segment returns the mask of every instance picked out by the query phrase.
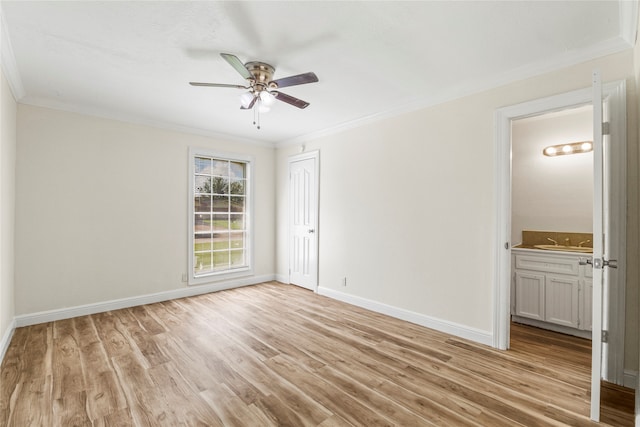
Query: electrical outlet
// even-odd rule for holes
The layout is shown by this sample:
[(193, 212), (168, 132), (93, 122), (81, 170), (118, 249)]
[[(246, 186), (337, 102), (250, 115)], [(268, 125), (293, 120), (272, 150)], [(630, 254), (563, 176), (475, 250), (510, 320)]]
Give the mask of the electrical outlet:
[(188, 278), (187, 273), (183, 273), (182, 276), (182, 282), (187, 282), (188, 280)]
[(342, 286), (345, 287), (347, 286), (347, 279), (348, 278), (344, 277), (342, 279)]

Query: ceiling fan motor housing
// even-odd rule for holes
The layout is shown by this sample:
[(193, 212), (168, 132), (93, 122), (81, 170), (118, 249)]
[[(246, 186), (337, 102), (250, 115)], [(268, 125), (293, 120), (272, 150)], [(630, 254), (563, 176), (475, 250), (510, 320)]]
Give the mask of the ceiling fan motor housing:
[(251, 74), (252, 74), (253, 78), (252, 87), (253, 85), (256, 92), (260, 92), (264, 90), (277, 88), (277, 84), (273, 83), (271, 84), (275, 70), (275, 68), (269, 64), (257, 61), (251, 61), (253, 62), (248, 62), (244, 65)]

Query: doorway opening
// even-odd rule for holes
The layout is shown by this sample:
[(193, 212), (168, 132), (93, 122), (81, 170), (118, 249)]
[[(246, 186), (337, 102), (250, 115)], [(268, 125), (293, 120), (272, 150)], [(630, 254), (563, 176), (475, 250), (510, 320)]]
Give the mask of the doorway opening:
[[(598, 374), (611, 383), (624, 384), (624, 340), (625, 318), (624, 310), (626, 239), (626, 89), (624, 81), (602, 85), (604, 107), (607, 118), (604, 159), (606, 173), (603, 178), (606, 184), (603, 194), (609, 209), (604, 216), (602, 225), (605, 229), (606, 239), (604, 252), (608, 259), (618, 259), (618, 268), (612, 274), (613, 268), (597, 270), (599, 276), (603, 276), (603, 282), (610, 280), (617, 284), (610, 287), (601, 286), (596, 290), (595, 281), (593, 295), (594, 307), (600, 307), (600, 303), (604, 302), (602, 312), (598, 311), (598, 320), (606, 316), (603, 324), (608, 338), (607, 343), (602, 345), (603, 353), (607, 353), (600, 366), (600, 353), (592, 355), (593, 372), (592, 393)], [(498, 176), (496, 182), (497, 239), (496, 244), (496, 268), (498, 280), (494, 297), (494, 347), (507, 350), (510, 345), (510, 335), (512, 296), (512, 242), (512, 228), (512, 121), (578, 108), (592, 104), (596, 91), (592, 88), (585, 89), (502, 108), (496, 111), (496, 147)], [(595, 348), (600, 349), (600, 324), (593, 333)], [(576, 289), (575, 283), (565, 283), (562, 292), (571, 293)], [(547, 281), (544, 277), (528, 277), (541, 285)], [(562, 266), (551, 261), (546, 264), (564, 271)], [(592, 417), (597, 406), (592, 398)], [(602, 185), (602, 180), (594, 180), (594, 184)], [(596, 260), (600, 267), (604, 258)], [(601, 241), (597, 238), (597, 244), (601, 245)], [(539, 304), (546, 302), (540, 299)], [(554, 246), (554, 242), (546, 242)]]
[[(511, 120), (512, 175), (511, 180), (511, 224), (512, 260), (511, 321), (586, 339), (591, 339), (592, 282), (591, 266), (579, 266), (578, 260), (587, 258), (592, 253), (593, 231), (593, 113), (591, 104), (513, 120)], [(556, 150), (561, 153), (566, 146), (568, 154), (557, 154)]]

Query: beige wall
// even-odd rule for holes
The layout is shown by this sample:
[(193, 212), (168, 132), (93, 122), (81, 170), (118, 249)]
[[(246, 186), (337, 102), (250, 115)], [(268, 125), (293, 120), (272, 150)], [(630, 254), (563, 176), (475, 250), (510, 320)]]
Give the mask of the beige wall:
[(2, 338), (8, 336), (14, 316), (14, 230), (15, 208), (15, 175), (16, 153), (16, 103), (4, 75), (0, 72), (0, 343), (4, 342)]
[(192, 146), (255, 156), (255, 276), (274, 275), (274, 228), (275, 218), (273, 181), (274, 148), (264, 146), (227, 142), (210, 138), (20, 104), (18, 108), (18, 142), (16, 216), (16, 277), (15, 312), (19, 315), (162, 292), (187, 287), (180, 279), (187, 272), (188, 234), (188, 147)]
[[(628, 123), (630, 152), (637, 153), (636, 99), (633, 78), (633, 55), (631, 50), (404, 115), (305, 142), (307, 150), (320, 149), (320, 169), (319, 286), (419, 313), (491, 334), (492, 329), (493, 303), (497, 275), (495, 269), (496, 235), (495, 188), (497, 176), (494, 127), (494, 113), (498, 108), (591, 86), (591, 69), (600, 68), (604, 81), (628, 79), (628, 104), (634, 106)], [(285, 146), (277, 150), (277, 176), (278, 242), (277, 265), (279, 277), (287, 277), (287, 157), (299, 151), (299, 146)], [(634, 302), (627, 307), (627, 337), (626, 368), (635, 370), (637, 366), (637, 306)], [(629, 274), (627, 287), (630, 294), (637, 295), (638, 277), (635, 271)], [(629, 216), (637, 222), (637, 197), (633, 196)], [(637, 155), (630, 160), (630, 170), (637, 169)], [(637, 246), (629, 254), (630, 259), (638, 259)], [(348, 287), (342, 287), (340, 279), (348, 277)], [(637, 241), (636, 233), (629, 238)]]

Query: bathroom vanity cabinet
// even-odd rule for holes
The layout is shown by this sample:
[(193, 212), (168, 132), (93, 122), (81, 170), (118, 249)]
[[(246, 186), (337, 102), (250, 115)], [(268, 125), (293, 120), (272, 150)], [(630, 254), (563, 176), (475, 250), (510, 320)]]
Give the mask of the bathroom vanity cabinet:
[(580, 258), (591, 258), (591, 254), (585, 254), (514, 248), (512, 252), (512, 274), (511, 311), (513, 321), (586, 338), (590, 337), (591, 323), (592, 275), (592, 267), (579, 265)]

